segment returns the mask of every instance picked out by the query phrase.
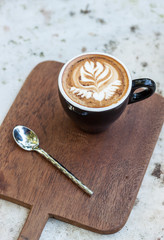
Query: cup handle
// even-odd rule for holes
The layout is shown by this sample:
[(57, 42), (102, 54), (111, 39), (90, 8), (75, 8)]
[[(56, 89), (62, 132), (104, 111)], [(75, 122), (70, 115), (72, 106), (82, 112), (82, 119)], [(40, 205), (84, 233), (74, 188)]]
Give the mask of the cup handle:
[[(154, 93), (156, 89), (156, 85), (154, 81), (148, 78), (140, 78), (142, 79), (138, 79), (132, 80), (132, 89), (129, 97), (129, 101), (128, 104), (134, 103), (145, 99), (149, 97)], [(145, 89), (140, 91), (140, 92), (135, 93), (135, 89), (136, 90), (140, 88), (145, 88)]]

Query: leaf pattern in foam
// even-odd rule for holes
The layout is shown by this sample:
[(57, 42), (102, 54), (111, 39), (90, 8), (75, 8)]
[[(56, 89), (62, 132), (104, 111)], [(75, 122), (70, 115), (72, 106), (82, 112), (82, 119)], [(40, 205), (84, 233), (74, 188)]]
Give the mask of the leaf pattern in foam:
[[(122, 83), (120, 80), (116, 79), (115, 81), (111, 82), (110, 81), (113, 75), (112, 69), (109, 68), (109, 66), (103, 65), (99, 62), (95, 62), (97, 63), (95, 65), (94, 62), (90, 61), (86, 61), (85, 65), (81, 67), (80, 71), (81, 79), (77, 81), (79, 81), (81, 88), (73, 87), (70, 89), (73, 93), (82, 98), (84, 98), (84, 97), (88, 99), (92, 97), (96, 100), (101, 101), (104, 99), (108, 99), (113, 96), (116, 91)], [(103, 85), (104, 83), (104, 87), (103, 89)]]

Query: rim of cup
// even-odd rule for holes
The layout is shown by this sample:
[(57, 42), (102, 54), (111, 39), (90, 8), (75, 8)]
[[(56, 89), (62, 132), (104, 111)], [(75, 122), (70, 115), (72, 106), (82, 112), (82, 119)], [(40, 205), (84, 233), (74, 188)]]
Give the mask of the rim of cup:
[[(113, 109), (117, 107), (123, 103), (126, 100), (130, 93), (131, 92), (132, 82), (131, 76), (129, 71), (122, 61), (113, 56), (109, 54), (98, 52), (89, 52), (81, 54), (80, 54), (72, 58), (66, 63), (65, 63), (60, 72), (58, 78), (58, 86), (59, 90), (62, 95), (66, 100), (68, 102), (75, 107), (80, 109), (83, 110), (93, 112), (100, 112)], [(65, 92), (62, 85), (62, 79), (63, 73), (65, 69), (68, 65), (71, 62), (77, 58), (86, 55), (103, 55), (112, 58), (121, 64), (125, 70), (128, 76), (129, 85), (126, 93), (118, 102), (106, 107), (101, 107), (97, 108), (87, 107), (79, 104), (75, 102), (69, 97), (68, 96)]]

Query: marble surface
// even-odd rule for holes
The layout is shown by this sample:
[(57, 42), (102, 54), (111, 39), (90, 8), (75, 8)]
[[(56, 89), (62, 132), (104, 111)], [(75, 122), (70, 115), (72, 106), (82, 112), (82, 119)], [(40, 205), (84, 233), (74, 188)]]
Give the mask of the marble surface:
[[(29, 73), (38, 62), (49, 60), (54, 60), (65, 62), (74, 56), (82, 52), (93, 51), (98, 51), (112, 54), (119, 58), (128, 66), (133, 78), (148, 77), (156, 81), (157, 85), (157, 91), (160, 95), (164, 95), (164, 0), (155, 1), (151, 0), (103, 0), (99, 1), (93, 0), (85, 0), (81, 1), (71, 0), (58, 0), (54, 1), (48, 0), (20, 0), (14, 1), (0, 0), (0, 114), (0, 122), (1, 124), (10, 107)], [(164, 239), (164, 155), (163, 151), (164, 145), (164, 127), (160, 135), (139, 192), (134, 206), (126, 224), (118, 233), (111, 235), (101, 235), (81, 229), (54, 219), (49, 219), (41, 235), (40, 240), (88, 240), (86, 239), (103, 240), (160, 240)], [(27, 217), (29, 210), (15, 204), (0, 199), (0, 240), (16, 240)]]

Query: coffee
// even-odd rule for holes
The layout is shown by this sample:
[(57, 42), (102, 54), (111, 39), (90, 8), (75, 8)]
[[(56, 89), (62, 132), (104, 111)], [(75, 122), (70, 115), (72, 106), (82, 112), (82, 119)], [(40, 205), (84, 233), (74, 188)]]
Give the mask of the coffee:
[(105, 55), (95, 54), (88, 54), (78, 57), (70, 62), (66, 67), (63, 73), (62, 78), (62, 85), (64, 90), (66, 94), (70, 99), (76, 103), (80, 104), (80, 105), (92, 108), (98, 108), (107, 107), (113, 104), (117, 103), (124, 97), (127, 92), (129, 86), (129, 82), (127, 73), (123, 66), (116, 60), (111, 57)]

